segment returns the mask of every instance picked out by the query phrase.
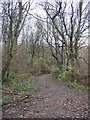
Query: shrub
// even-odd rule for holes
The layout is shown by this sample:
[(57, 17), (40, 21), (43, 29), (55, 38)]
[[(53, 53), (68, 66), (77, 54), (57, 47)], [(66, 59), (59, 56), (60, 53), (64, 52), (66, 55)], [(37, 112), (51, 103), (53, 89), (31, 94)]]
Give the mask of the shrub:
[(77, 80), (73, 80), (75, 81), (68, 81), (67, 85), (70, 87), (72, 87), (78, 89), (84, 90), (88, 90), (88, 87), (85, 87), (84, 85), (77, 83)]
[(40, 58), (38, 62), (38, 63), (41, 67), (42, 69), (49, 70), (49, 68), (44, 59), (42, 58)]
[(65, 81), (68, 86), (71, 87), (78, 89), (84, 90), (88, 90), (88, 87), (82, 84), (84, 80), (85, 82), (85, 79), (81, 77), (81, 74), (78, 74), (78, 75), (71, 71), (75, 71), (74, 70), (71, 66), (67, 66), (69, 67), (63, 69), (62, 73), (59, 74), (59, 79)]
[(68, 79), (68, 71), (63, 71), (63, 72), (59, 74), (59, 79), (64, 80), (62, 81), (67, 81)]
[(75, 80), (76, 76), (74, 72), (74, 68), (70, 67), (72, 66), (66, 66), (68, 67), (63, 67), (62, 71), (59, 75), (59, 78), (62, 80), (67, 81), (71, 81)]

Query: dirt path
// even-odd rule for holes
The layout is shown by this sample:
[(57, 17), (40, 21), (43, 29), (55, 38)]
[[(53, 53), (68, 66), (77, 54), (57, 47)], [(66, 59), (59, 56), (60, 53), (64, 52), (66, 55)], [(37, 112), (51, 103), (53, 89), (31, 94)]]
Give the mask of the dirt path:
[(52, 118), (69, 117), (88, 117), (88, 96), (87, 92), (73, 89), (74, 88), (70, 88), (65, 85), (64, 84), (62, 81), (55, 80), (51, 75), (47, 74), (48, 75), (44, 75), (38, 76), (36, 77), (35, 81), (39, 88), (36, 92), (31, 93), (28, 99), (28, 101), (24, 101), (20, 103), (11, 104), (9, 105), (3, 106), (3, 118)]

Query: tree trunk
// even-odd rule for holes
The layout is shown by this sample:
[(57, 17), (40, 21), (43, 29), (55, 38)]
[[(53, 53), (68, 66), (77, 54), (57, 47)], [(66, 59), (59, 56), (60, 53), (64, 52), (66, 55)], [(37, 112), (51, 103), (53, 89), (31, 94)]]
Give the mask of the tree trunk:
[(12, 55), (8, 56), (8, 59), (2, 70), (2, 81), (6, 81), (4, 80), (8, 79), (9, 75), (9, 69), (12, 58)]

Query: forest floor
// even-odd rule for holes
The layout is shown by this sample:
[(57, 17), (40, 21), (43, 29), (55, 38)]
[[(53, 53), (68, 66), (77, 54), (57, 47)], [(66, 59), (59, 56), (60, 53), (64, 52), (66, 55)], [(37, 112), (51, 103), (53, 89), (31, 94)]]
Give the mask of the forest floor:
[(56, 79), (49, 74), (43, 74), (45, 75), (36, 76), (34, 80), (35, 82), (38, 86), (38, 90), (36, 91), (30, 92), (29, 96), (28, 96), (27, 100), (22, 100), (24, 101), (9, 104), (5, 105), (3, 105), (3, 118), (49, 118), (72, 117), (82, 118), (83, 117), (88, 117), (88, 93), (87, 91), (83, 91), (72, 88), (71, 88), (66, 85), (61, 81)]

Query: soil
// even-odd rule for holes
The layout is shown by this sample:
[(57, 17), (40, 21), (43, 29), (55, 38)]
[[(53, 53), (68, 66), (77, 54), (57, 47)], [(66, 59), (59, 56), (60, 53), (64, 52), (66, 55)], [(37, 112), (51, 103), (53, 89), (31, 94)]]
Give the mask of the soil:
[(43, 74), (45, 75), (36, 76), (34, 81), (38, 86), (38, 90), (34, 92), (34, 91), (29, 93), (31, 94), (26, 98), (26, 100), (20, 102), (8, 104), (9, 105), (3, 105), (2, 109), (3, 113), (3, 118), (58, 118), (62, 117), (67, 118), (65, 117), (70, 117), (74, 118), (75, 117), (80, 118), (84, 118), (89, 117), (88, 114), (88, 93), (87, 91), (83, 91), (72, 88), (71, 88), (66, 85), (61, 81), (56, 79), (49, 74)]

